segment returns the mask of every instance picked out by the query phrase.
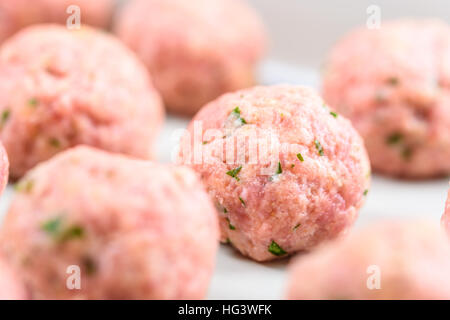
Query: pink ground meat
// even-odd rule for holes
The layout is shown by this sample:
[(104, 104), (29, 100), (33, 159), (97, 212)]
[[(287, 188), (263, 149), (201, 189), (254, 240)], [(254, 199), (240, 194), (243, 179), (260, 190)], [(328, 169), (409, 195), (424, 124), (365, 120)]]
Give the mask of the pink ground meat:
[(374, 170), (388, 175), (412, 178), (424, 178), (450, 174), (450, 94), (450, 28), (446, 23), (434, 20), (400, 20), (391, 22), (384, 22), (379, 30), (371, 30), (363, 27), (352, 32), (338, 43), (332, 50), (324, 69), (323, 92), (325, 100), (341, 113), (350, 118), (356, 128), (364, 138)]
[(163, 110), (160, 97), (152, 85), (145, 68), (137, 59), (132, 52), (111, 36), (87, 27), (77, 31), (70, 31), (63, 27), (55, 25), (40, 25), (26, 28), (4, 43), (0, 50), (0, 138), (5, 146), (11, 163), (10, 173), (13, 178), (19, 177), (36, 164), (67, 148), (80, 144), (86, 144), (110, 151), (126, 154), (141, 158), (148, 159), (153, 157), (153, 142), (163, 120)]
[(167, 108), (173, 112), (186, 115), (193, 115), (206, 103), (229, 91), (233, 91), (253, 85), (255, 65), (262, 56), (265, 45), (265, 35), (262, 24), (256, 14), (240, 0), (135, 0), (125, 7), (118, 19), (115, 29), (119, 37), (134, 50), (146, 65), (154, 79), (156, 88), (161, 92)]
[(10, 265), (0, 256), (0, 300), (22, 300), (27, 299), (28, 296), (23, 282), (21, 280), (17, 275), (15, 271), (11, 269)]
[(328, 244), (314, 252), (297, 258), (290, 267), (290, 275), (288, 279), (288, 285), (287, 298), (292, 299), (444, 299), (450, 299), (450, 278), (448, 272), (450, 265), (450, 250), (448, 241), (443, 236), (438, 226), (426, 221), (402, 222), (383, 222), (375, 224), (353, 233), (346, 239)]
[[(80, 146), (66, 151), (39, 165), (28, 173), (17, 185), (17, 192), (10, 207), (1, 231), (0, 242), (4, 253), (25, 280), (33, 299), (200, 299), (205, 297), (214, 267), (218, 241), (218, 226), (214, 207), (195, 174), (189, 168), (157, 164), (110, 153), (87, 147)], [(81, 267), (81, 290), (70, 290), (66, 288), (67, 268), (70, 264)]]
[[(370, 166), (362, 140), (348, 120), (330, 110), (313, 90), (305, 87), (281, 86), (259, 87), (227, 94), (205, 106), (195, 117), (189, 127), (189, 134), (182, 138), (179, 161), (191, 165), (200, 175), (211, 197), (216, 204), (221, 226), (221, 241), (230, 242), (243, 254), (259, 261), (275, 259), (298, 251), (310, 249), (325, 240), (334, 238), (346, 231), (354, 222), (367, 194), (370, 181)], [(197, 147), (202, 151), (200, 158), (195, 160)], [(270, 143), (269, 137), (275, 137), (278, 143)], [(246, 139), (252, 135), (261, 141)], [(266, 142), (272, 144), (273, 148), (265, 148)], [(195, 130), (201, 124), (203, 131)]]
[(85, 24), (104, 28), (109, 25), (114, 6), (114, 0), (21, 0), (0, 0), (0, 42), (1, 42), (23, 28), (32, 24), (45, 23), (58, 23), (65, 24), (70, 14), (66, 12), (67, 8), (72, 5), (77, 5), (81, 10), (81, 24)]

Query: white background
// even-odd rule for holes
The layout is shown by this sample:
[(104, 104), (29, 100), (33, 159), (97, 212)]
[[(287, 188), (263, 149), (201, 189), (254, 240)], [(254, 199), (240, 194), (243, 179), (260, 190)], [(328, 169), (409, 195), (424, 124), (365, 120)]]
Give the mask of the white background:
[(269, 53), (270, 57), (279, 60), (296, 65), (318, 67), (323, 59), (327, 51), (340, 36), (355, 26), (364, 25), (367, 19), (366, 8), (371, 5), (378, 5), (381, 9), (381, 19), (389, 19), (403, 17), (437, 17), (450, 23), (450, 0), (444, 0), (318, 0), (247, 0), (262, 16), (266, 25), (271, 38), (271, 49)]

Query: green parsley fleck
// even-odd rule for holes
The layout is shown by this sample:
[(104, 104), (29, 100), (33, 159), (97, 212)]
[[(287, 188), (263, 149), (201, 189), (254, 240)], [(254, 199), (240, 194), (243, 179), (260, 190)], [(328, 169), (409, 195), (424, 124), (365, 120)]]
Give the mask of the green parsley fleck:
[(93, 275), (96, 271), (97, 269), (96, 264), (92, 257), (88, 256), (86, 256), (82, 258), (82, 264), (84, 267), (88, 276)]
[(203, 141), (202, 144), (205, 145), (209, 143), (208, 141)]
[(282, 167), (280, 162), (278, 162), (278, 168), (276, 173), (277, 175), (282, 173)]
[(363, 194), (365, 196), (367, 196), (369, 191), (370, 190), (366, 189)]
[(295, 166), (295, 164), (291, 164), (291, 168), (294, 168)]
[(315, 140), (314, 143), (317, 150), (320, 156), (323, 156), (324, 155), (324, 151), (322, 146), (318, 140)]
[(282, 175), (282, 169), (281, 164), (279, 161), (278, 164), (277, 170), (275, 174), (268, 179), (271, 181), (277, 181), (278, 179), (278, 177), (281, 173)]
[(387, 83), (392, 86), (395, 86), (399, 84), (399, 79), (396, 77), (391, 77), (387, 79)]
[(10, 116), (11, 113), (9, 109), (7, 109), (3, 111), (1, 117), (0, 126), (2, 129), (8, 120), (9, 120)]
[(301, 226), (300, 222), (299, 224), (295, 225), (293, 228), (294, 231), (300, 227)]
[(223, 211), (225, 214), (229, 212), (227, 210), (224, 206)]
[(331, 111), (330, 114), (331, 115), (335, 118), (338, 118), (338, 114), (335, 112)]
[(240, 166), (236, 168), (227, 172), (226, 174), (234, 178), (238, 181), (240, 181), (239, 177), (237, 176), (241, 170), (242, 168), (242, 166)]
[(231, 224), (230, 220), (231, 219), (227, 218), (226, 219), (228, 223), (230, 231), (231, 230), (236, 230), (235, 226)]
[(61, 145), (60, 141), (56, 138), (50, 138), (49, 140), (49, 144), (53, 147), (55, 148), (59, 148)]
[(246, 206), (245, 202), (240, 196), (239, 199), (240, 201), (244, 207)]
[(51, 236), (55, 236), (59, 232), (62, 222), (60, 217), (59, 217), (49, 220), (43, 224), (42, 223), (41, 229)]
[(34, 186), (34, 181), (30, 179), (31, 180), (26, 180), (18, 182), (14, 187), (15, 191), (18, 192), (30, 193), (32, 190)]
[(386, 142), (387, 144), (391, 145), (399, 143), (403, 138), (403, 135), (400, 133), (396, 132), (387, 137)]
[(237, 108), (233, 109), (232, 113), (230, 113), (240, 121), (242, 125), (247, 124), (246, 120), (245, 119), (241, 117), (241, 112), (239, 107), (235, 107)]
[(302, 155), (300, 154), (302, 153), (298, 153), (297, 156), (298, 159), (302, 162), (304, 162), (304, 159)]
[(61, 242), (64, 242), (68, 240), (79, 238), (82, 238), (84, 235), (84, 230), (81, 226), (77, 225), (74, 225), (64, 230), (61, 234), (59, 238), (60, 243)]
[(32, 98), (28, 100), (28, 104), (32, 107), (36, 107), (38, 105), (39, 101), (35, 98)]
[(269, 252), (276, 256), (282, 256), (288, 253), (282, 249), (276, 242), (272, 240), (271, 244), (269, 245), (268, 250)]
[(62, 217), (57, 217), (52, 219), (51, 219), (46, 222), (42, 224), (41, 229), (50, 236), (57, 242), (62, 243), (72, 239), (78, 238), (82, 238), (84, 235), (84, 229), (78, 225), (74, 225), (69, 227), (63, 228), (63, 221)]

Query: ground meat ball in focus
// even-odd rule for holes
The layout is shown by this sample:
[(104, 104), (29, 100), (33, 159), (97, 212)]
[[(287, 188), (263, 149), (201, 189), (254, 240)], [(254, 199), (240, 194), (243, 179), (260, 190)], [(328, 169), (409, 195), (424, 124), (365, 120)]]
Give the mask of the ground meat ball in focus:
[[(187, 135), (182, 140), (179, 161), (190, 164), (200, 175), (218, 209), (221, 223), (222, 241), (230, 241), (241, 253), (259, 261), (275, 259), (297, 251), (309, 249), (321, 242), (336, 237), (352, 225), (368, 191), (370, 176), (370, 168), (366, 152), (361, 139), (348, 120), (330, 110), (312, 89), (293, 86), (275, 86), (271, 87), (259, 87), (225, 95), (204, 107), (193, 120), (189, 128), (194, 145), (193, 151), (194, 157), (199, 157), (196, 148), (203, 148), (204, 161), (192, 157), (189, 152), (192, 142)], [(253, 135), (261, 141), (245, 138)], [(204, 134), (196, 128), (200, 123)], [(288, 146), (277, 151), (276, 146)]]
[(298, 258), (291, 266), (287, 298), (292, 299), (445, 299), (450, 299), (450, 279), (448, 272), (450, 265), (450, 251), (447, 239), (443, 236), (438, 227), (426, 222), (388, 222), (378, 223), (353, 234), (344, 240), (329, 244), (313, 253)]
[(55, 25), (41, 25), (27, 28), (20, 32), (3, 44), (0, 50), (0, 137), (8, 153), (11, 165), (10, 173), (13, 178), (19, 177), (36, 164), (69, 147), (79, 144), (86, 144), (110, 151), (122, 153), (146, 159), (153, 157), (153, 143), (163, 119), (163, 111), (160, 97), (153, 87), (145, 68), (130, 51), (118, 41), (105, 33), (88, 28), (84, 28), (78, 31), (69, 31), (65, 28)]
[(27, 298), (25, 287), (14, 271), (10, 268), (9, 264), (0, 256), (0, 300), (23, 300)]
[(324, 98), (340, 112), (351, 119), (356, 128), (364, 138), (374, 170), (390, 175), (413, 178), (425, 178), (450, 174), (450, 28), (443, 22), (432, 20), (402, 20), (384, 23), (379, 30), (370, 30), (364, 27), (353, 32), (338, 43), (332, 51), (324, 70), (323, 90)]
[[(156, 164), (86, 147), (77, 147), (60, 154), (33, 169), (19, 182), (16, 195), (5, 219), (1, 235), (3, 250), (24, 278), (34, 299), (199, 299), (205, 297), (214, 266), (218, 240), (218, 229), (214, 206), (193, 172), (188, 168)], [(66, 290), (66, 267), (77, 264), (81, 269), (81, 290)]]
[(66, 12), (69, 6), (76, 5), (81, 8), (81, 24), (86, 24), (98, 27), (106, 27), (109, 25), (114, 6), (114, 0), (31, 0), (0, 0), (0, 42), (1, 42), (19, 30), (32, 24), (43, 23), (58, 23), (65, 24), (67, 20), (72, 14)]
[(173, 112), (186, 115), (193, 115), (206, 103), (226, 92), (233, 91), (254, 85), (254, 67), (264, 52), (265, 38), (262, 24), (256, 14), (240, 0), (134, 0), (126, 7), (121, 15), (115, 28), (119, 37), (137, 53), (147, 66), (154, 79), (156, 88), (161, 92), (167, 108)]
[(449, 191), (447, 201), (445, 207), (444, 215), (442, 217), (441, 221), (444, 228), (450, 236), (450, 189)]

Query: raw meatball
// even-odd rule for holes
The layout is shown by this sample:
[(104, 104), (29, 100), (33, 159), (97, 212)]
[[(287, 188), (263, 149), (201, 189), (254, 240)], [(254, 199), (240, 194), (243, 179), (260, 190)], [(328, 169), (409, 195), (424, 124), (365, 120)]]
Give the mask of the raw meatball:
[(263, 54), (265, 43), (265, 35), (262, 24), (256, 14), (240, 0), (135, 0), (128, 5), (120, 16), (116, 28), (118, 36), (135, 51), (147, 66), (154, 79), (156, 88), (161, 92), (167, 108), (173, 112), (186, 115), (193, 115), (206, 103), (227, 92), (251, 86), (254, 82), (254, 67)]
[(31, 0), (0, 0), (0, 43), (4, 40), (22, 28), (32, 24), (41, 23), (57, 23), (66, 24), (67, 19), (71, 16), (72, 12), (67, 13), (68, 6), (77, 5), (81, 10), (81, 24), (86, 24), (104, 28), (109, 25), (114, 5), (114, 0)]
[(364, 27), (353, 32), (338, 43), (331, 53), (325, 68), (323, 84), (323, 92), (325, 100), (350, 119), (365, 141), (374, 170), (388, 175), (412, 178), (424, 178), (449, 174), (450, 172), (450, 28), (443, 22), (432, 20), (401, 20), (384, 23), (379, 30), (371, 30)]
[(13, 178), (20, 177), (29, 169), (38, 163), (69, 147), (79, 144), (85, 144), (112, 151), (147, 159), (153, 157), (153, 143), (163, 119), (163, 107), (159, 96), (153, 87), (145, 68), (132, 53), (119, 42), (105, 33), (86, 28), (76, 31), (69, 31), (63, 27), (55, 25), (39, 25), (25, 29), (3, 44), (0, 50), (0, 138), (5, 146), (11, 163), (11, 174)]
[(450, 190), (449, 190), (446, 204), (444, 214), (442, 217), (441, 221), (444, 228), (450, 236)]
[(0, 256), (0, 300), (22, 300), (27, 299), (27, 294), (24, 285), (16, 274), (11, 268), (7, 262)]
[(195, 117), (189, 127), (189, 133), (182, 139), (179, 161), (191, 165), (200, 175), (218, 209), (222, 231), (221, 240), (232, 243), (243, 254), (259, 261), (275, 259), (297, 251), (309, 249), (325, 240), (334, 238), (348, 229), (353, 223), (368, 191), (370, 176), (370, 167), (362, 140), (349, 121), (329, 109), (312, 89), (294, 86), (255, 87), (254, 88), (225, 95), (204, 107)]
[[(16, 195), (6, 216), (1, 235), (4, 252), (23, 276), (34, 299), (201, 299), (205, 296), (215, 263), (215, 256), (218, 245), (218, 229), (215, 209), (194, 173), (189, 168), (161, 165), (81, 146), (62, 153), (32, 170), (19, 182)], [(66, 286), (66, 280), (73, 286), (73, 269), (68, 269), (71, 265), (81, 268), (81, 290), (69, 290)]]
[(287, 297), (293, 299), (450, 299), (450, 278), (448, 272), (450, 265), (450, 249), (447, 241), (437, 226), (423, 221), (416, 222), (385, 222), (376, 224), (354, 233), (347, 238), (327, 245), (313, 253), (300, 257), (291, 265)]

